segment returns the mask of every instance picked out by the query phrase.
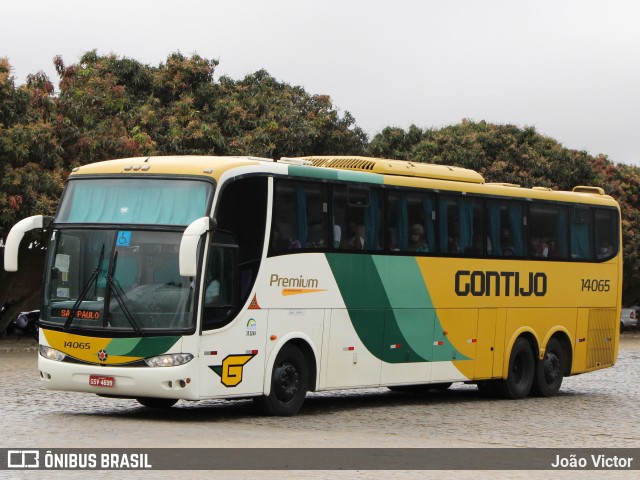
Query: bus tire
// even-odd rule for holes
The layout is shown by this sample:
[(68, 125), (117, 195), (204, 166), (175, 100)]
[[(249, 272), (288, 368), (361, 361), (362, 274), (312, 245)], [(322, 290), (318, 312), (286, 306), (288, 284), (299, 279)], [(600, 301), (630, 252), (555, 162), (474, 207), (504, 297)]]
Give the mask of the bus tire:
[(142, 405), (148, 408), (163, 409), (171, 408), (179, 400), (175, 399), (160, 398), (146, 397), (140, 397), (135, 400)]
[(532, 393), (537, 396), (548, 397), (555, 395), (560, 389), (563, 379), (565, 368), (565, 355), (561, 343), (555, 338), (551, 338), (548, 343), (545, 350), (544, 358), (538, 362), (535, 376), (532, 388)]
[(271, 376), (271, 389), (269, 395), (254, 398), (254, 404), (265, 414), (275, 416), (292, 416), (298, 413), (304, 402), (308, 388), (308, 371), (304, 355), (295, 345), (288, 344), (281, 349), (276, 358)]
[(529, 343), (525, 338), (519, 337), (513, 345), (510, 356), (507, 376), (506, 380), (500, 380), (497, 385), (499, 393), (503, 398), (512, 399), (522, 399), (529, 395), (534, 380), (535, 372), (535, 360), (533, 352)]

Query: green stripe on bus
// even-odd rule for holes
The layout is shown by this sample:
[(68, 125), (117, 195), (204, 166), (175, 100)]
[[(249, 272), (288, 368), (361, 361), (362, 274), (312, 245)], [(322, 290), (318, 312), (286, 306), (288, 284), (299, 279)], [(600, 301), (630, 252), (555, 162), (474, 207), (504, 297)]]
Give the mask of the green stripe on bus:
[(159, 336), (157, 337), (129, 338), (116, 338), (111, 341), (107, 349), (110, 355), (114, 355), (136, 357), (144, 358), (164, 354), (182, 337), (176, 336)]
[(137, 338), (116, 338), (111, 341), (107, 347), (109, 355), (126, 356), (130, 356), (129, 352), (133, 351), (142, 338), (135, 337)]
[(291, 165), (288, 168), (289, 175), (298, 177), (315, 178), (320, 179), (335, 180), (350, 181), (380, 185), (384, 184), (384, 178), (382, 175), (364, 172), (346, 170), (326, 169), (314, 167)]
[(326, 254), (327, 259), (344, 301), (354, 328), (364, 345), (374, 356), (388, 363), (400, 363), (467, 359), (449, 341), (444, 334), (416, 260), (412, 257), (375, 256), (358, 254)]

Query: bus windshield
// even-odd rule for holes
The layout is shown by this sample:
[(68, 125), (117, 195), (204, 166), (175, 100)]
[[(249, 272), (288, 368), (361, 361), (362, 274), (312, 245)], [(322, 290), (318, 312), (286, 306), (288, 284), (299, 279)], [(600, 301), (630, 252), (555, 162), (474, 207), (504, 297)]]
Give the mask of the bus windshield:
[(50, 253), (47, 266), (42, 323), (61, 326), (68, 330), (85, 330), (129, 333), (137, 335), (153, 332), (192, 330), (195, 325), (193, 317), (193, 290), (190, 278), (180, 277), (178, 256), (181, 232), (173, 231), (109, 229), (102, 230), (70, 229), (60, 229), (53, 232)]
[(214, 186), (207, 182), (189, 180), (163, 179), (146, 177), (121, 179), (98, 178), (71, 180), (67, 186), (55, 223), (69, 223), (84, 224), (91, 223), (126, 224), (168, 225), (188, 225), (196, 219), (205, 215)]

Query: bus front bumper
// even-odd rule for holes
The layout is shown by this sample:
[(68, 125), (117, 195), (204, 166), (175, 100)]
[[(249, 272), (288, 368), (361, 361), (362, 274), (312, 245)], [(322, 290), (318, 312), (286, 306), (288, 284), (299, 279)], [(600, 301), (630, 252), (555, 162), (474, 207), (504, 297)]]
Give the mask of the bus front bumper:
[(184, 365), (169, 367), (134, 367), (87, 365), (46, 359), (39, 355), (38, 364), (41, 379), (46, 389), (52, 390), (85, 392), (108, 396), (121, 397), (147, 397), (198, 400), (198, 392), (196, 386), (196, 362), (192, 361)]

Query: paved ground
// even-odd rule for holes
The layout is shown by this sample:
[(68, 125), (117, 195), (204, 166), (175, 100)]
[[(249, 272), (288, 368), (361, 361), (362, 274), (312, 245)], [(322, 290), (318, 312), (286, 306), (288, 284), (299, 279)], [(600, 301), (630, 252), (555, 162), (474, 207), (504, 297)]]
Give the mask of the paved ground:
[[(300, 415), (292, 418), (272, 418), (257, 416), (250, 401), (225, 401), (179, 402), (173, 409), (159, 412), (145, 409), (133, 401), (100, 398), (95, 395), (45, 391), (38, 379), (36, 344), (31, 340), (0, 340), (0, 394), (4, 411), (0, 417), (1, 444), (9, 448), (116, 447), (358, 447), (591, 447), (599, 448), (640, 447), (640, 378), (638, 374), (640, 355), (640, 335), (625, 333), (622, 337), (619, 358), (616, 367), (565, 379), (560, 395), (547, 399), (531, 398), (521, 401), (488, 400), (479, 396), (474, 385), (455, 385), (449, 391), (425, 395), (395, 394), (383, 388), (335, 392), (310, 395)], [(300, 472), (293, 477), (332, 478), (335, 474), (328, 472)], [(360, 478), (388, 478), (388, 472), (360, 472)], [(280, 478), (275, 472), (259, 473), (259, 478)], [(244, 478), (239, 472), (226, 472), (224, 478)], [(404, 478), (414, 478), (416, 472), (405, 472)], [(464, 478), (476, 477), (470, 472), (462, 472)], [(188, 474), (188, 478), (201, 478), (203, 474)], [(508, 474), (520, 478), (524, 472), (513, 472)], [(548, 478), (541, 473), (534, 478)]]

